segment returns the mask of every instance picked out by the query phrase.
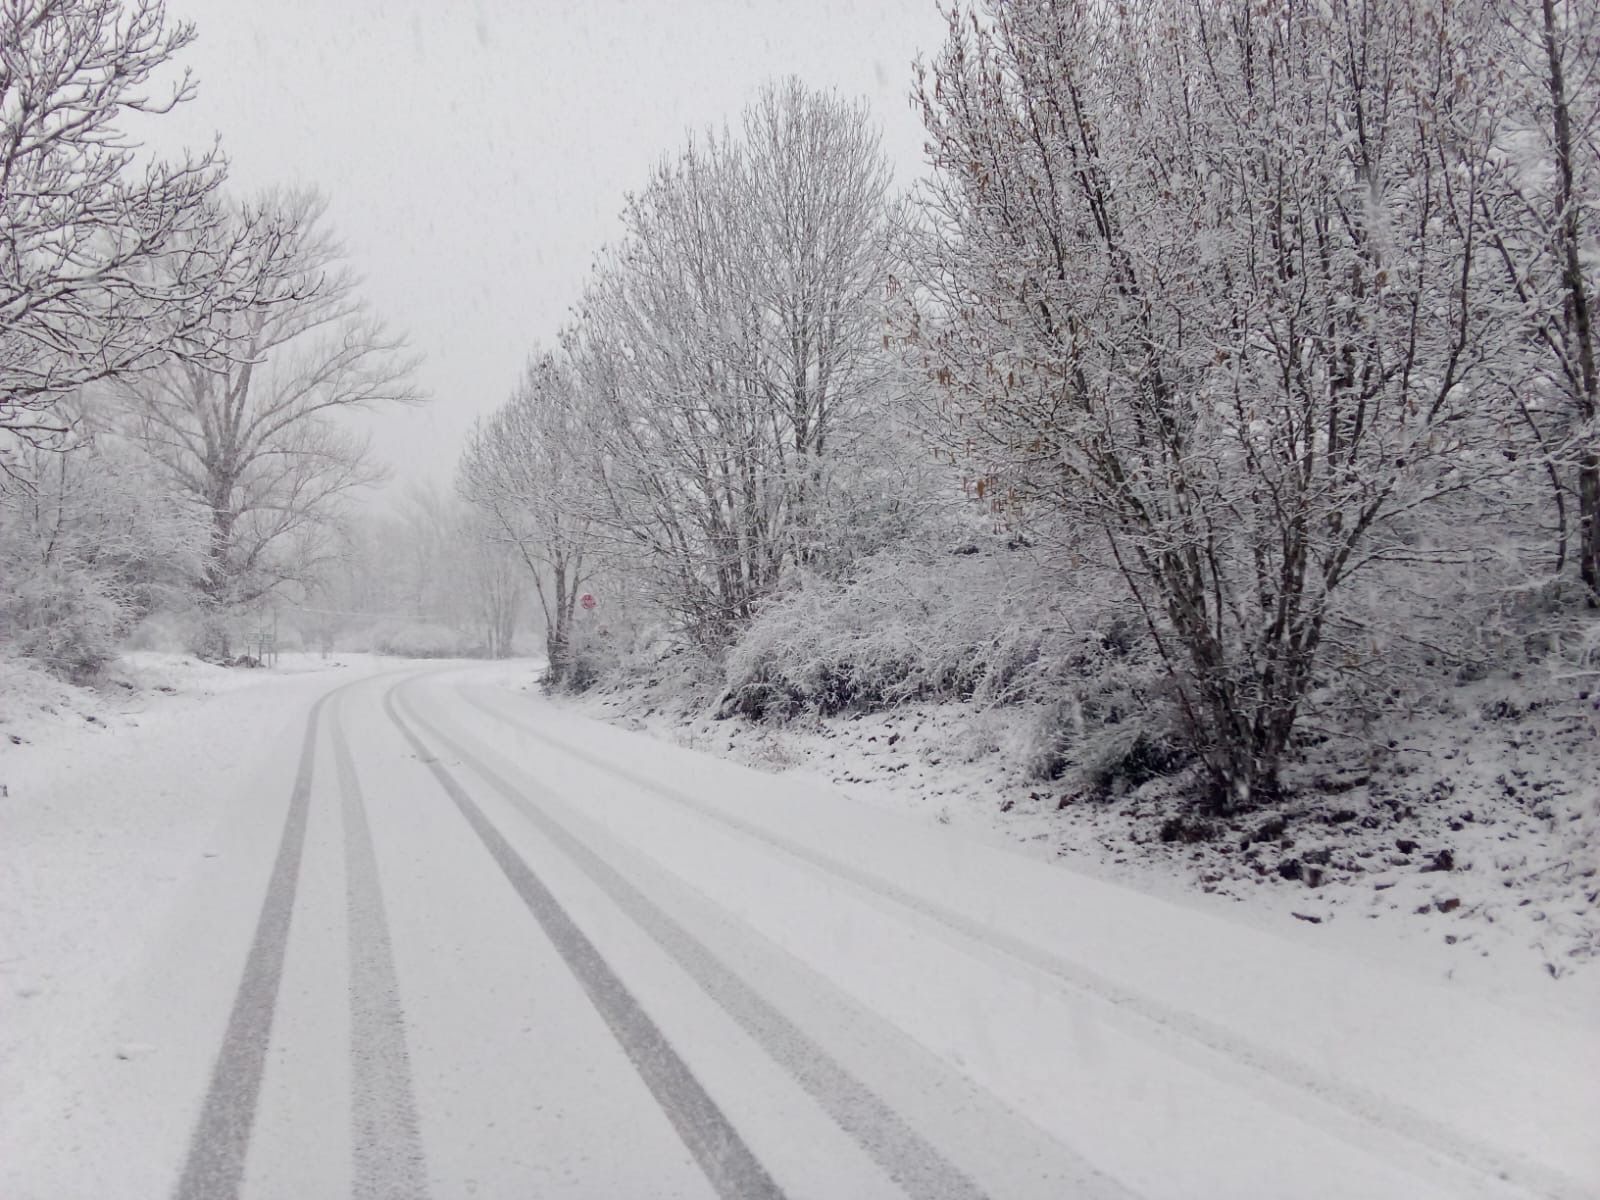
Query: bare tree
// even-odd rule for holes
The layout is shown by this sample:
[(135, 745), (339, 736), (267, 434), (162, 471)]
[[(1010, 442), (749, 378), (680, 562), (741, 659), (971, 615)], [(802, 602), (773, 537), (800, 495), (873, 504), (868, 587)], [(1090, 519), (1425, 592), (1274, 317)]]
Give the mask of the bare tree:
[(937, 174), (922, 198), (925, 238), (913, 285), (903, 291), (903, 336), (933, 384), (944, 443), (1000, 502), (1043, 507), (1098, 535), (1142, 607), (1171, 672), (1185, 721), (1212, 777), (1219, 806), (1247, 805), (1275, 792), (1278, 768), (1331, 639), (1341, 657), (1370, 653), (1335, 617), (1347, 578), (1367, 564), (1419, 553), (1396, 522), (1468, 483), (1505, 396), (1493, 371), (1512, 335), (1472, 217), (1500, 124), (1476, 79), (1490, 68), (1469, 5), (1452, 6), (1447, 21), (1406, 0), (1262, 9), (1152, 0), (1121, 6), (1024, 0), (951, 13), (949, 40), (920, 89)]
[(517, 552), (483, 514), (469, 509), (460, 515), (457, 525), (459, 536), (458, 548), (474, 614), (485, 651), (490, 658), (503, 659), (512, 655), (516, 627), (523, 607), (525, 564)]
[[(382, 547), (380, 555), (401, 586), (391, 602), (414, 622), (453, 631), (465, 649), (473, 647), (493, 658), (508, 657), (522, 605), (525, 577), (524, 561), (495, 522), (463, 500), (433, 486), (413, 484), (393, 517), (367, 522), (367, 536)], [(384, 569), (369, 558), (369, 570)]]
[(812, 553), (826, 456), (840, 451), (882, 382), (880, 300), (886, 276), (886, 170), (865, 109), (790, 82), (769, 89), (746, 113), (741, 135), (708, 133), (658, 169), (626, 212), (628, 239), (601, 259), (566, 345), (591, 401), (599, 519), (652, 564), (660, 601), (703, 646), (719, 647), (777, 585), (786, 567)]
[(586, 511), (589, 482), (583, 468), (591, 459), (583, 444), (586, 433), (581, 397), (569, 366), (552, 354), (535, 355), (514, 395), (498, 412), (476, 425), (458, 467), (457, 492), (483, 515), (487, 536), (512, 547), (531, 574), (544, 618), (549, 682), (560, 683), (568, 670), (571, 627), (593, 549), (591, 523)]
[(415, 363), (357, 297), (355, 278), (340, 265), (343, 250), (324, 228), (324, 203), (314, 195), (298, 194), (266, 206), (287, 234), (257, 264), (264, 284), (260, 304), (216, 317), (219, 349), (203, 358), (187, 359), (143, 375), (126, 388), (133, 405), (133, 435), (166, 469), (176, 488), (207, 512), (211, 530), (208, 560), (199, 587), (216, 610), (254, 602), (286, 583), (308, 578), (327, 545), (324, 535), (338, 497), (383, 475), (370, 459), (366, 441), (342, 423), (348, 413), (383, 403), (411, 403), (422, 399), (411, 379)]
[(415, 482), (406, 487), (399, 503), (388, 517), (377, 522), (369, 521), (367, 535), (381, 543), (379, 553), (397, 587), (390, 600), (393, 608), (421, 620), (460, 629), (470, 623), (468, 598), (459, 575), (462, 514), (452, 497), (433, 485)]
[(1526, 353), (1516, 362), (1518, 412), (1532, 435), (1532, 450), (1552, 479), (1557, 525), (1555, 564), (1558, 573), (1569, 559), (1567, 497), (1576, 495), (1577, 535), (1574, 558), (1592, 606), (1600, 606), (1600, 318), (1596, 271), (1600, 256), (1600, 13), (1593, 5), (1562, 0), (1539, 0), (1538, 4), (1502, 3), (1494, 7), (1504, 73), (1501, 87), (1512, 97), (1493, 185), (1480, 191), (1477, 217), (1504, 270), (1504, 289), (1520, 305), (1519, 319), (1527, 335)]
[[(196, 353), (212, 346), (215, 316), (255, 303), (257, 275), (248, 266), (279, 233), (255, 219), (229, 222), (212, 201), (223, 175), (218, 151), (138, 167), (135, 143), (119, 128), (129, 113), (165, 113), (195, 94), (188, 72), (158, 96), (145, 91), (153, 75), (194, 38), (193, 25), (169, 22), (161, 0), (5, 0), (0, 5), (0, 430), (16, 444), (59, 448), (67, 443), (71, 425), (58, 402), (92, 381), (122, 377), (160, 363), (175, 352)], [(0, 473), (16, 475), (20, 459), (0, 443)]]

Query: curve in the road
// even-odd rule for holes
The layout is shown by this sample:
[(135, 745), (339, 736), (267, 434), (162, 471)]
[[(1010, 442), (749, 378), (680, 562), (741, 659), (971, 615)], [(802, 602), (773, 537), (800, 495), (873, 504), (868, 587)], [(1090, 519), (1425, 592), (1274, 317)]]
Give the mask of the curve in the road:
[(780, 851), (840, 881), (916, 915), (986, 953), (998, 953), (1077, 992), (1091, 995), (1141, 1020), (1164, 1039), (1181, 1038), (1222, 1069), (1247, 1071), (1288, 1089), (1283, 1095), (1297, 1094), (1325, 1113), (1322, 1126), (1372, 1150), (1401, 1139), (1430, 1159), (1441, 1158), (1473, 1176), (1506, 1184), (1555, 1200), (1578, 1200), (1586, 1194), (1582, 1185), (1565, 1174), (1520, 1156), (1481, 1145), (1409, 1106), (1387, 1099), (1368, 1089), (1333, 1078), (1291, 1058), (1251, 1042), (1212, 1021), (1179, 1010), (1119, 984), (1078, 963), (1072, 962), (788, 837), (741, 818), (653, 777), (560, 739), (477, 698), (467, 686), (456, 691), (471, 707), (552, 749), (676, 803), (727, 828)]
[[(335, 708), (330, 731), (342, 797), (350, 926), (354, 1151), (353, 1196), (422, 1200), (427, 1190), (388, 932), (364, 803)], [(326, 704), (368, 679), (337, 686), (316, 700), (309, 713), (284, 828), (230, 1015), (173, 1200), (236, 1200), (241, 1190), (270, 1041), (298, 888), (309, 817), (319, 723)]]

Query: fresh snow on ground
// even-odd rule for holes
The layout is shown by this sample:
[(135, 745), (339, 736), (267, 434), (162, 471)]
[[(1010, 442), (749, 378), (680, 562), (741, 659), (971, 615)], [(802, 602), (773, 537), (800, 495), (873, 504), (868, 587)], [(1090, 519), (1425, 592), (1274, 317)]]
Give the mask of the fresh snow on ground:
[(573, 701), (577, 711), (770, 772), (821, 781), (853, 798), (980, 834), (996, 834), (1062, 866), (1318, 943), (1406, 964), (1550, 1011), (1600, 1015), (1600, 714), (1595, 695), (1564, 679), (1533, 683), (1500, 679), (1449, 689), (1434, 709), (1368, 732), (1365, 754), (1356, 739), (1333, 740), (1292, 773), (1285, 803), (1194, 831), (1190, 822), (1172, 826), (1174, 780), (1157, 780), (1126, 795), (1099, 799), (1067, 784), (1026, 779), (1017, 749), (1033, 728), (1029, 710), (926, 703), (883, 712), (771, 724), (717, 718), (672, 690), (613, 687)]
[[(1005, 730), (950, 707), (777, 731), (729, 723), (634, 717), (695, 747), (594, 720), (539, 695), (532, 664), (424, 664), (353, 656), (230, 673), (152, 657), (91, 697), (7, 686), (0, 771), (8, 791), (0, 817), (0, 1193), (29, 1200), (170, 1194), (227, 1021), (282, 832), (312, 703), (349, 682), (322, 715), (303, 863), (245, 1180), (247, 1198), (349, 1194), (362, 1140), (350, 1109), (366, 1046), (353, 961), (349, 795), (336, 764), (342, 746), (362, 787), (387, 921), (430, 1194), (710, 1195), (707, 1184), (586, 993), (436, 777), (442, 770), (556, 898), (788, 1195), (901, 1196), (886, 1168), (910, 1128), (987, 1195), (1161, 1200), (1264, 1195), (1352, 1200), (1600, 1195), (1600, 1018), (1590, 960), (1517, 945), (1516, 937), (1555, 924), (1482, 910), (1471, 827), (1510, 823), (1504, 809), (1483, 805), (1455, 836), (1453, 870), (1421, 872), (1422, 852), (1317, 886), (1238, 870), (1207, 895), (1188, 856), (1214, 843), (1130, 842), (1134, 801), (999, 806), (1028, 786), (1003, 774)], [(1463, 750), (1565, 804), (1585, 747), (1557, 704), (1535, 710), (1554, 752), (1523, 763), (1491, 748), (1489, 728), (1529, 728), (1527, 713), (1460, 728)], [(1448, 884), (1463, 904), (1423, 916), (1360, 901)], [(1346, 828), (1289, 812), (1290, 851), (1307, 857), (1314, 829)], [(1531, 848), (1507, 893), (1553, 879)], [(389, 707), (394, 700), (425, 748), (406, 743)], [(1360, 794), (1376, 808), (1390, 779), (1374, 777)], [(845, 1074), (888, 1106), (874, 1117)], [(617, 696), (584, 705), (620, 719)], [(1100, 820), (1075, 836), (1076, 804)]]
[[(0, 658), (0, 747), (31, 747), (39, 752), (58, 742), (77, 750), (82, 747), (75, 737), (84, 728), (100, 731), (136, 728), (148, 720), (159, 720), (171, 713), (186, 711), (183, 701), (196, 701), (290, 676), (344, 669), (368, 659), (366, 655), (341, 654), (327, 658), (305, 653), (283, 654), (272, 668), (258, 674), (255, 670), (217, 666), (183, 654), (154, 651), (128, 651), (90, 686), (73, 686), (21, 658)], [(9, 763), (42, 762), (40, 755), (20, 755), (0, 760)]]
[(95, 1010), (140, 957), (191, 870), (214, 860), (221, 831), (280, 740), (291, 745), (303, 724), (306, 701), (339, 680), (390, 665), (364, 656), (284, 656), (274, 670), (223, 669), (174, 654), (132, 653), (93, 688), (75, 688), (13, 659), (0, 662), (0, 930), (0, 1095), (15, 1097), (43, 1072), (58, 1035), (96, 1020)]
[[(682, 872), (764, 930), (897, 1019), (1022, 1112), (1067, 1136), (1085, 1103), (1100, 1107), (1092, 1145), (1135, 1190), (1161, 1195), (1386, 1195), (1393, 1182), (1359, 1184), (1334, 1152), (1297, 1148), (1299, 1168), (1278, 1161), (1271, 1120), (1255, 1101), (1307, 1118), (1382, 1155), (1384, 1138), (1301, 1106), (1306, 1094), (1277, 1086), (1289, 1077), (1314, 1094), (1346, 1097), (1351, 1107), (1398, 1132), (1420, 1114), (1470, 1146), (1514, 1145), (1592, 1188), (1600, 1185), (1600, 1155), (1589, 1133), (1600, 1118), (1600, 1007), (1572, 1000), (1585, 978), (1554, 980), (1532, 970), (1494, 990), (1460, 986), (1424, 954), (1379, 953), (1375, 938), (1338, 938), (1338, 920), (1316, 926), (1286, 918), (1263, 930), (1243, 906), (1195, 893), (1173, 900), (1017, 854), (1016, 844), (976, 825), (958, 829), (865, 802), (871, 787), (847, 795), (800, 770), (760, 784), (743, 764), (713, 764), (683, 747), (635, 733), (623, 740), (576, 716), (550, 717), (550, 702), (529, 697), (528, 709), (556, 739), (587, 746), (592, 764), (609, 763), (641, 782), (689, 779), (709, 807), (888, 883), (896, 896), (970, 920), (970, 956), (921, 975), (894, 948), (908, 931), (852, 925), (826, 915), (830, 892), (795, 894), (782, 874), (729, 880), (728, 853), (633, 809), (607, 817), (619, 834), (659, 855), (694, 855)], [(1190, 1037), (1274, 1076), (1230, 1076), (1250, 1100), (1193, 1089), (1185, 1068), (1147, 1061), (1117, 1041), (1130, 1008), (1182, 1043)], [(1010, 955), (1033, 961), (1037, 951), (1082, 968), (1081, 984), (1098, 1000), (1121, 994), (1111, 1029), (1039, 984), (1010, 995), (985, 973)], [(1158, 1138), (1140, 1120), (1157, 1094), (1170, 1113)], [(815, 909), (822, 931), (806, 933), (794, 913)], [(1445, 1194), (1473, 1194), (1463, 1180)]]

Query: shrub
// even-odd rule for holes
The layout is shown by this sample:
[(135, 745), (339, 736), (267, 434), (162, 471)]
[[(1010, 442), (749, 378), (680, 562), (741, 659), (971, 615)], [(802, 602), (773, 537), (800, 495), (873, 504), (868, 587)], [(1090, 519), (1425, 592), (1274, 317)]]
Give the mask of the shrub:
[(601, 646), (597, 645), (595, 639), (575, 639), (568, 652), (567, 669), (558, 685), (559, 690), (576, 695), (590, 690), (599, 683), (608, 665)]
[(372, 651), (381, 654), (420, 659), (473, 657), (483, 657), (486, 650), (479, 640), (472, 636), (439, 624), (419, 623), (382, 624), (371, 632), (369, 642)]
[(15, 581), (0, 599), (0, 613), (16, 653), (34, 660), (56, 676), (80, 682), (91, 678), (116, 657), (119, 639), (125, 623), (125, 610), (103, 581), (84, 571), (52, 567)]
[(1143, 633), (1087, 579), (1084, 593), (1065, 596), (1048, 584), (1043, 567), (1017, 542), (1007, 544), (996, 538), (983, 543), (965, 542), (945, 554), (888, 553), (867, 561), (853, 581), (833, 582), (812, 578), (767, 606), (730, 652), (725, 665), (724, 715), (787, 718), (806, 711), (822, 715), (890, 708), (907, 702), (962, 700), (1001, 705), (1056, 702), (1075, 684), (1110, 663), (1143, 653)]
[(186, 648), (197, 658), (205, 662), (225, 664), (233, 658), (234, 631), (227, 615), (213, 612), (203, 612), (189, 627)]
[(1083, 779), (1102, 796), (1122, 796), (1155, 778), (1171, 774), (1189, 761), (1189, 756), (1157, 729), (1145, 724), (1109, 727), (1087, 747), (1083, 765)]

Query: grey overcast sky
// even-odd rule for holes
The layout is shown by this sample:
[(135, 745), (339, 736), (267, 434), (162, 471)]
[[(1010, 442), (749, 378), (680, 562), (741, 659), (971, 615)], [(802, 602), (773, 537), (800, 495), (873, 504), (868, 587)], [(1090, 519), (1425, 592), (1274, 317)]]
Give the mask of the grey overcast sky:
[(535, 343), (549, 344), (576, 300), (593, 252), (616, 235), (624, 193), (641, 185), (653, 161), (682, 143), (689, 129), (733, 119), (765, 80), (793, 73), (813, 85), (867, 98), (881, 123), (885, 149), (903, 185), (920, 170), (922, 131), (909, 102), (913, 57), (936, 49), (944, 28), (934, 0), (656, 0), (476, 0), (168, 0), (171, 15), (196, 22), (199, 37), (182, 58), (200, 81), (197, 99), (139, 131), (149, 147), (162, 153), (223, 138), (233, 191), (244, 196), (274, 185), (315, 185), (329, 197), (331, 222), (347, 245), (369, 302), (427, 358), (420, 379), (434, 399), (420, 410), (388, 413), (372, 424), (378, 452), (396, 467), (396, 485), (418, 480), (448, 484), (459, 447), (473, 419), (504, 401)]

